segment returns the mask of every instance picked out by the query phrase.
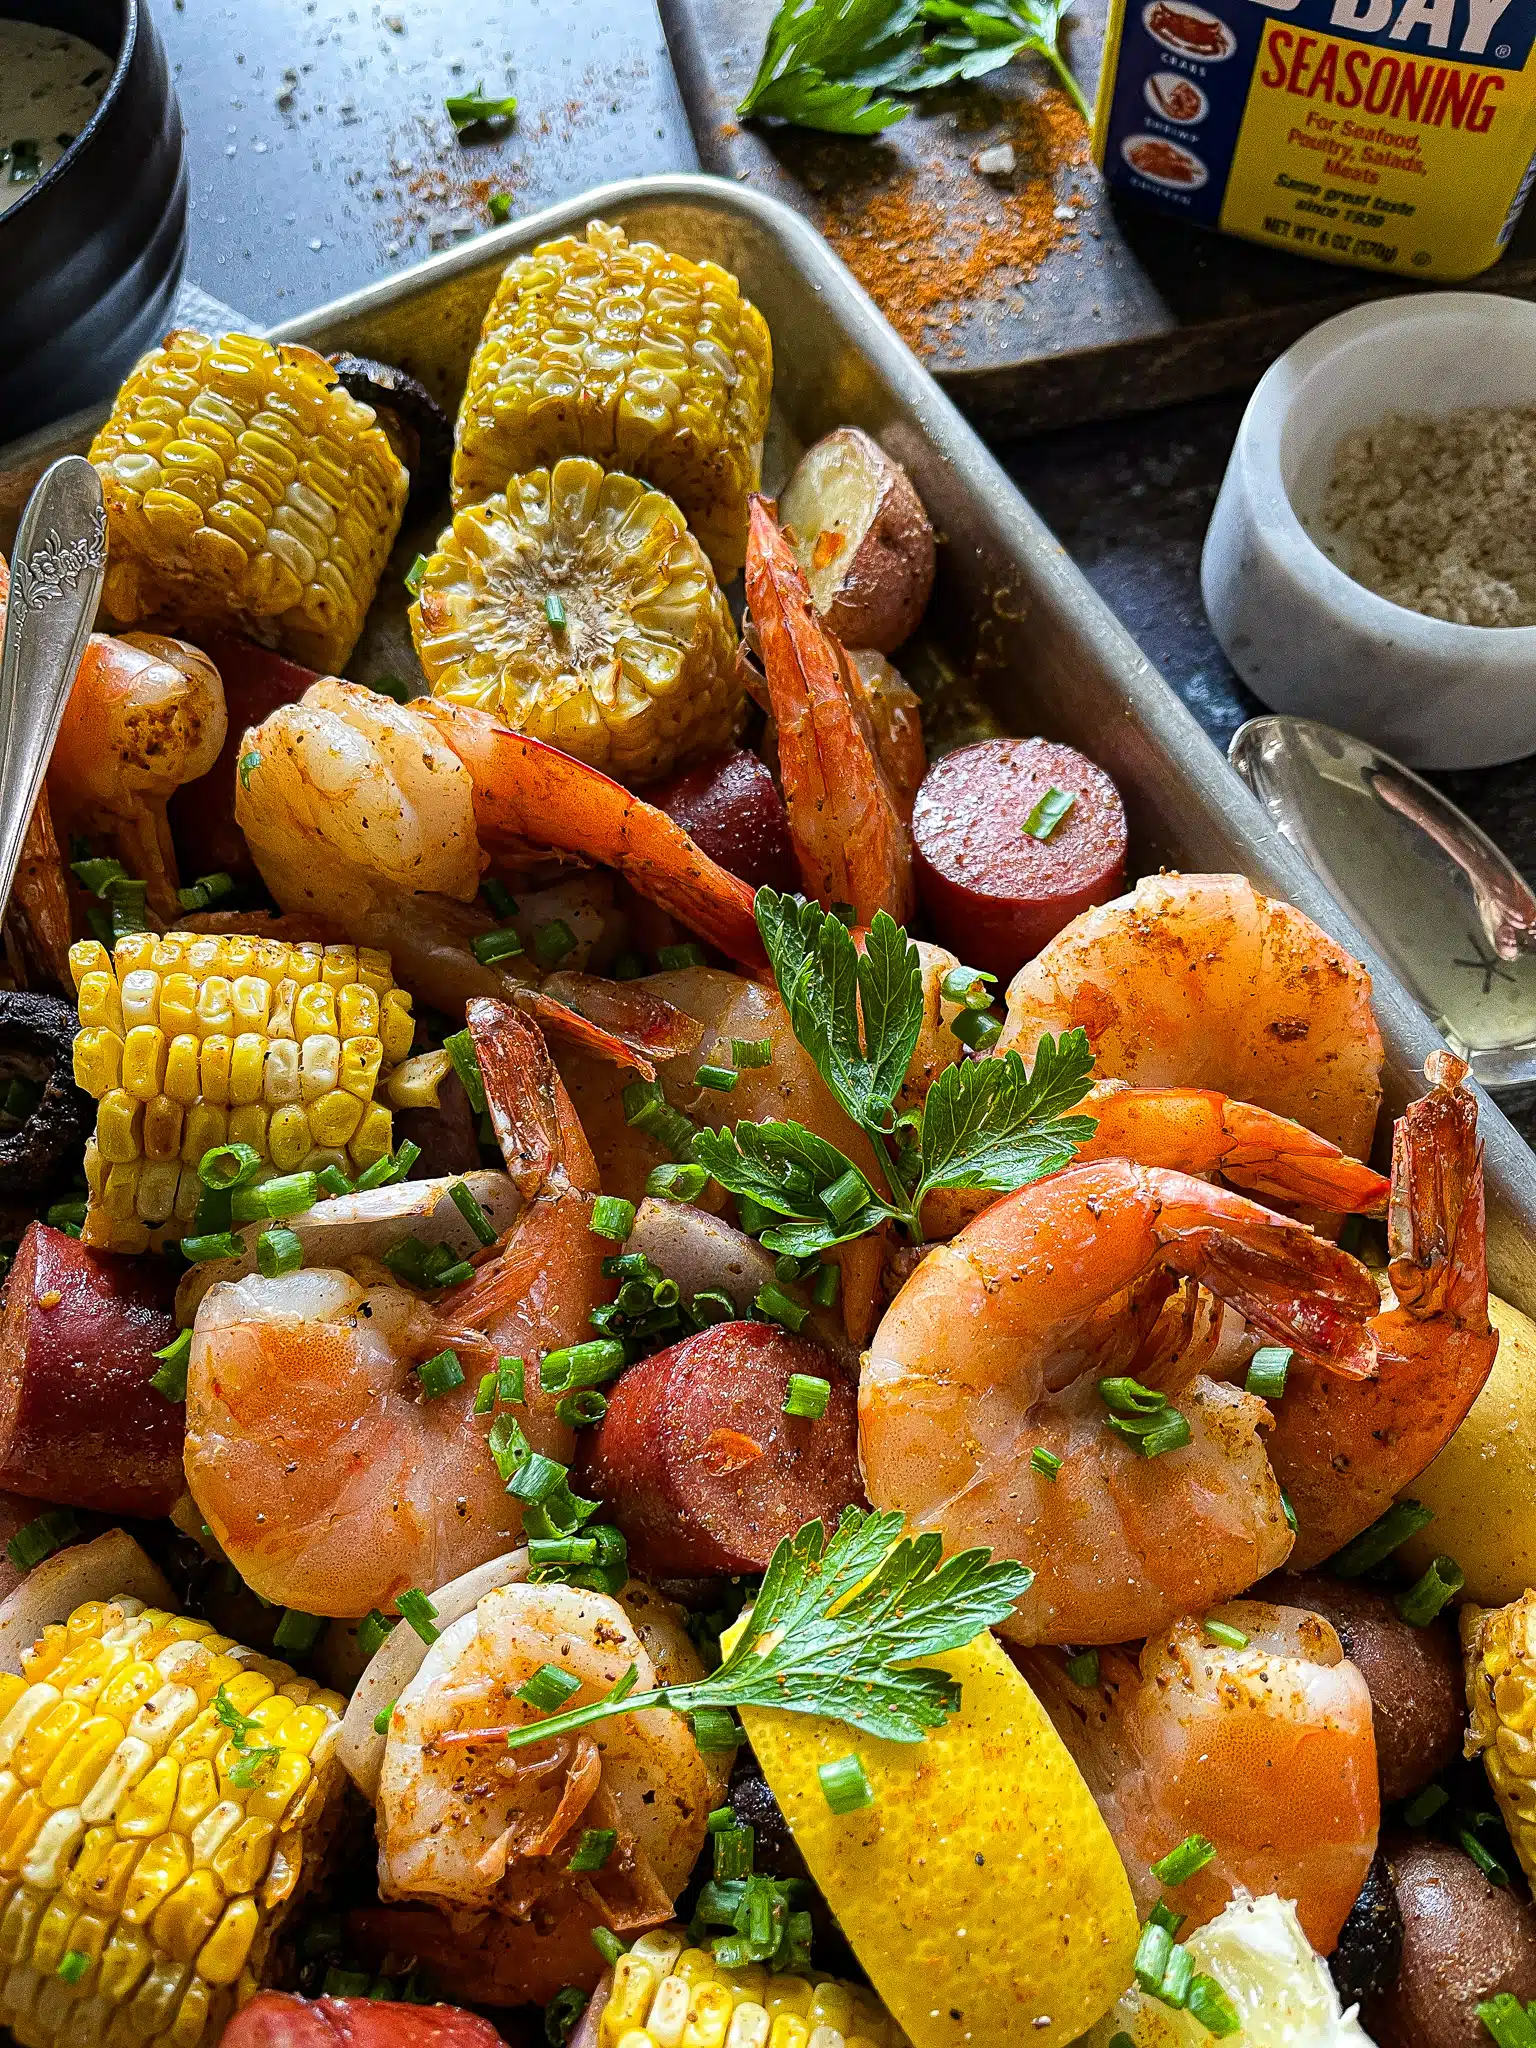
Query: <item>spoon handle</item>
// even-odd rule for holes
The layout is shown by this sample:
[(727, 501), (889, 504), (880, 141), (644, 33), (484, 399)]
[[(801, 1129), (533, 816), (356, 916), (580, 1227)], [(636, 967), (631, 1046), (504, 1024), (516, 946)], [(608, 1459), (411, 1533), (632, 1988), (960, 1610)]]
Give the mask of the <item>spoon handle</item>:
[(100, 481), (90, 462), (73, 454), (52, 463), (35, 488), (21, 518), (12, 559), (3, 641), (0, 645), (0, 907), (8, 900), (22, 847), (76, 673), (93, 624), (106, 562), (106, 519)]

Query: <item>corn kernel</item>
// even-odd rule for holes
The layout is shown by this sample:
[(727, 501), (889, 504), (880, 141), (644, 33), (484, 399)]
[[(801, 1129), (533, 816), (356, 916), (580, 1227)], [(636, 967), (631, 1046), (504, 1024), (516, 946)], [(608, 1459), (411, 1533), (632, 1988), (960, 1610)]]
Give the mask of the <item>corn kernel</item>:
[(78, 1015), (82, 1027), (108, 1030), (121, 1038), (125, 1029), (120, 992), (115, 978), (109, 970), (87, 972), (80, 981), (77, 1002)]
[(145, 1105), (142, 1127), (142, 1142), (146, 1160), (165, 1161), (178, 1159), (181, 1147), (183, 1112), (180, 1102), (172, 1099), (168, 1093), (156, 1097)]
[(377, 1102), (369, 1104), (349, 1147), (349, 1154), (357, 1170), (361, 1171), (390, 1155), (393, 1149), (392, 1117), (390, 1112)]
[(333, 1035), (314, 1033), (303, 1040), (300, 1054), (299, 1073), (301, 1095), (304, 1102), (311, 1102), (337, 1088), (342, 1042)]
[(410, 997), (404, 990), (391, 989), (384, 996), (380, 1035), (382, 1039), (384, 1059), (393, 1066), (409, 1054), (414, 1039), (415, 1027), (410, 1008)]
[(115, 983), (116, 976), (112, 974), (112, 960), (105, 947), (95, 940), (82, 940), (71, 945), (68, 956), (71, 973), (77, 992), (81, 991), (87, 977), (94, 974), (110, 974)]
[(166, 1041), (164, 1032), (156, 1025), (135, 1025), (125, 1036), (122, 1065), (123, 1085), (128, 1093), (141, 1101), (147, 1101), (162, 1091), (164, 1076)]
[(159, 1026), (160, 976), (149, 969), (137, 968), (120, 978), (120, 997), (125, 1031), (142, 1026)]
[(184, 1107), (189, 1107), (198, 1100), (201, 1086), (201, 1045), (194, 1033), (182, 1032), (172, 1039), (167, 1051), (164, 1086), (165, 1094)]
[(182, 972), (165, 974), (161, 981), (157, 1020), (167, 1035), (190, 1034), (197, 1038), (202, 1035), (197, 1029), (198, 982), (190, 975)]

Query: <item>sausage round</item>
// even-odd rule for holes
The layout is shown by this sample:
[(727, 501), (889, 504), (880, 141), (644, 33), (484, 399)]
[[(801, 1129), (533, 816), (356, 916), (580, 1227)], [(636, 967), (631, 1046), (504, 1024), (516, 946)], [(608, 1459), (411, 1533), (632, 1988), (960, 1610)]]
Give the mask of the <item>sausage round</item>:
[(24, 1235), (8, 1277), (0, 1317), (0, 1487), (37, 1499), (112, 1514), (163, 1518), (186, 1489), (183, 1469), (184, 1409), (148, 1384), (161, 1364), (152, 1354), (175, 1338), (174, 1277), (165, 1262), (133, 1260), (93, 1251), (63, 1232), (35, 1222)]
[(767, 766), (754, 752), (735, 749), (645, 789), (644, 796), (686, 830), (701, 850), (730, 872), (754, 887), (766, 886), (791, 891), (798, 887), (798, 874), (784, 804)]
[(451, 2006), (410, 2004), (364, 1998), (310, 1998), (266, 1990), (252, 1999), (228, 2022), (222, 2037), (222, 2048), (502, 2048), (502, 2038), (486, 2019)]
[[(1007, 980), (1080, 912), (1113, 898), (1123, 888), (1127, 845), (1125, 813), (1115, 785), (1103, 771), (1069, 746), (1040, 739), (990, 739), (949, 754), (930, 769), (918, 793), (912, 820), (917, 888), (936, 938), (956, 951), (964, 961)], [(1024, 829), (1034, 809), (1052, 788), (1074, 798), (1069, 810), (1044, 841)]]
[[(582, 1487), (601, 1498), (628, 1540), (632, 1567), (640, 1574), (697, 1575), (761, 1573), (779, 1541), (816, 1516), (831, 1526), (844, 1506), (864, 1501), (857, 1463), (856, 1390), (827, 1352), (770, 1324), (732, 1322), (716, 1325), (631, 1367), (611, 1389), (607, 1414), (596, 1428), (583, 1432)], [(817, 1421), (783, 1413), (792, 1373), (815, 1375), (831, 1383), (827, 1410)]]

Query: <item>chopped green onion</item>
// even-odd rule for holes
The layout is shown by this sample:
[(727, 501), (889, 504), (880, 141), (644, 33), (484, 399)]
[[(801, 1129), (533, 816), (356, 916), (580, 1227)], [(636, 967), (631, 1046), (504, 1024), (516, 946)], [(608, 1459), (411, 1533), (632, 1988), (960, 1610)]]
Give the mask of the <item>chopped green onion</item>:
[(56, 1966), (56, 1975), (72, 1986), (80, 1984), (93, 1966), (90, 1954), (68, 1948)]
[(1171, 1952), (1161, 1985), (1154, 1995), (1163, 2003), (1176, 2009), (1181, 2009), (1185, 2006), (1194, 1974), (1194, 1958), (1192, 1952), (1186, 1948), (1175, 1946)]
[(1416, 1827), (1423, 1825), (1449, 1803), (1449, 1794), (1441, 1784), (1433, 1782), (1426, 1786), (1404, 1805), (1402, 1812), (1403, 1819), (1408, 1825)]
[(555, 918), (536, 928), (533, 938), (533, 952), (538, 965), (547, 970), (555, 968), (559, 962), (575, 949), (578, 943), (576, 936), (565, 919)]
[(495, 1371), (486, 1371), (479, 1381), (472, 1412), (477, 1416), (492, 1413), (496, 1403), (496, 1390), (497, 1376)]
[(809, 1308), (794, 1301), (776, 1283), (770, 1283), (759, 1291), (755, 1299), (755, 1306), (761, 1315), (788, 1328), (792, 1333), (799, 1333), (809, 1314)]
[(1029, 1462), (1034, 1470), (1042, 1476), (1054, 1482), (1058, 1478), (1063, 1462), (1062, 1458), (1042, 1446), (1036, 1446), (1031, 1449)]
[(548, 593), (545, 598), (544, 605), (547, 623), (554, 631), (564, 631), (567, 625), (567, 618), (564, 603), (557, 593)]
[(1216, 1980), (1207, 1973), (1195, 1973), (1189, 1988), (1185, 2009), (1210, 2033), (1220, 2038), (1239, 2032), (1242, 2022), (1234, 2004)]
[(623, 1954), (627, 1952), (625, 1943), (607, 1927), (599, 1925), (591, 1930), (591, 1939), (605, 1964), (611, 1968)]
[(567, 1866), (570, 1872), (596, 1872), (604, 1867), (617, 1844), (617, 1831), (613, 1829), (583, 1829), (577, 1847)]
[(244, 1243), (238, 1236), (227, 1230), (198, 1236), (186, 1236), (181, 1241), (181, 1251), (191, 1263), (200, 1263), (218, 1259), (237, 1258), (243, 1255)]
[(1134, 1444), (1141, 1455), (1149, 1459), (1186, 1446), (1193, 1440), (1189, 1422), (1182, 1413), (1170, 1407), (1165, 1418), (1152, 1428), (1138, 1429), (1121, 1418), (1110, 1417), (1108, 1426)]
[(705, 1062), (698, 1067), (694, 1076), (694, 1086), (728, 1094), (734, 1090), (740, 1077), (734, 1068)]
[(1454, 1558), (1443, 1554), (1436, 1556), (1422, 1576), (1410, 1587), (1397, 1594), (1395, 1604), (1401, 1617), (1413, 1626), (1427, 1626), (1465, 1585), (1465, 1574)]
[(109, 893), (110, 926), (114, 943), (123, 936), (144, 932), (149, 929), (145, 906), (147, 891), (147, 882), (122, 879), (112, 884)]
[(486, 877), (481, 884), (481, 889), (490, 905), (495, 916), (501, 921), (517, 914), (518, 904), (501, 881), (493, 877)]
[(1173, 1939), (1168, 1929), (1152, 1919), (1143, 1927), (1133, 1961), (1133, 1970), (1137, 1983), (1143, 1991), (1155, 1995), (1160, 1988), (1173, 1947)]
[(424, 1592), (416, 1587), (399, 1594), (396, 1603), (400, 1618), (407, 1622), (428, 1647), (437, 1640), (441, 1632), (434, 1625), (438, 1613)]
[(302, 1269), (304, 1257), (303, 1242), (297, 1234), (285, 1228), (275, 1228), (263, 1232), (257, 1237), (256, 1252), (258, 1269), (263, 1277), (277, 1277)]
[(81, 1533), (78, 1521), (73, 1511), (66, 1507), (47, 1510), (21, 1527), (7, 1542), (6, 1549), (11, 1564), (19, 1571), (27, 1572), (60, 1549), (73, 1542)]
[(656, 956), (659, 968), (664, 971), (680, 970), (692, 967), (703, 967), (706, 963), (705, 947), (695, 941), (658, 948)]
[(804, 1419), (819, 1420), (825, 1415), (830, 1395), (830, 1382), (820, 1376), (798, 1373), (790, 1373), (782, 1411), (787, 1415)]
[(428, 558), (422, 554), (417, 554), (403, 580), (405, 588), (413, 599), (418, 596), (428, 568)]
[[(493, 224), (504, 224), (510, 219), (513, 205), (512, 194), (499, 190), (488, 195), (487, 205)], [(573, 1987), (567, 1987), (558, 1996), (559, 2000), (567, 1998)], [(585, 1994), (577, 1994), (581, 1997), (583, 2008), (585, 2003)]]
[(1122, 1416), (1154, 1416), (1168, 1405), (1166, 1396), (1159, 1390), (1149, 1389), (1134, 1379), (1125, 1377), (1108, 1377), (1098, 1381), (1098, 1391), (1102, 1400), (1115, 1413)]
[(647, 1177), (645, 1191), (648, 1196), (688, 1203), (695, 1201), (708, 1185), (709, 1175), (706, 1168), (691, 1163), (667, 1163), (653, 1167)]
[(1284, 1394), (1289, 1367), (1294, 1354), (1290, 1347), (1274, 1345), (1261, 1347), (1253, 1354), (1246, 1377), (1246, 1392), (1268, 1400), (1277, 1400)]
[(1280, 1493), (1280, 1502), (1285, 1519), (1293, 1535), (1298, 1534), (1298, 1523), (1293, 1505), (1287, 1493), (1282, 1489)]
[(80, 1235), (88, 1204), (86, 1196), (64, 1200), (51, 1204), (45, 1212), (43, 1219), (48, 1226), (76, 1237)]
[(1497, 1858), (1489, 1852), (1477, 1838), (1471, 1828), (1463, 1827), (1456, 1831), (1459, 1844), (1489, 1882), (1497, 1886), (1508, 1886), (1509, 1875)]
[(366, 1997), (374, 1981), (370, 1973), (350, 1971), (337, 1967), (332, 1967), (327, 1970), (322, 1986), (322, 1995), (331, 1998), (346, 1999)]
[(1170, 1907), (1165, 1900), (1160, 1899), (1153, 1907), (1148, 1917), (1150, 1923), (1160, 1926), (1172, 1937), (1176, 1938), (1185, 1921), (1186, 1916)]
[(421, 1148), (411, 1140), (404, 1140), (393, 1154), (374, 1162), (357, 1177), (356, 1191), (364, 1191), (395, 1184), (405, 1179), (411, 1168), (420, 1157)]
[(1214, 1845), (1200, 1833), (1191, 1833), (1165, 1855), (1150, 1865), (1151, 1872), (1161, 1885), (1175, 1887), (1185, 1882), (1214, 1859), (1216, 1852)]
[(522, 1404), (526, 1403), (525, 1378), (525, 1362), (521, 1357), (504, 1356), (498, 1361), (497, 1380), (497, 1393), (500, 1400), (509, 1404)]
[(977, 1052), (985, 1052), (1001, 1037), (1003, 1026), (989, 1011), (966, 1009), (951, 1022), (950, 1029), (963, 1045)]
[(446, 1348), (419, 1364), (418, 1379), (423, 1395), (429, 1399), (437, 1398), (463, 1384), (465, 1377), (462, 1365), (456, 1353), (450, 1348)]
[(643, 957), (634, 951), (626, 950), (615, 956), (611, 964), (610, 973), (612, 979), (621, 981), (642, 978), (647, 971)]
[(1076, 1685), (1085, 1689), (1091, 1689), (1099, 1685), (1100, 1661), (1098, 1650), (1090, 1648), (1082, 1651), (1067, 1659), (1065, 1668), (1069, 1679)]
[(826, 1802), (834, 1813), (844, 1815), (874, 1804), (874, 1793), (858, 1754), (850, 1753), (831, 1763), (818, 1766), (817, 1774)]
[(241, 756), (237, 765), (239, 782), (243, 790), (249, 789), (251, 775), (260, 764), (261, 758), (259, 751), (253, 750)]
[(110, 890), (116, 883), (130, 878), (119, 860), (106, 857), (95, 857), (72, 862), (71, 869), (83, 886), (100, 898), (106, 898)]
[(220, 871), (197, 878), (189, 885), (177, 889), (179, 907), (186, 912), (201, 912), (234, 892), (235, 885), (232, 876), (226, 872)]
[(348, 1196), (354, 1192), (354, 1184), (340, 1168), (333, 1163), (318, 1170), (317, 1180), (322, 1192), (333, 1198)]
[(819, 1191), (818, 1199), (836, 1224), (842, 1228), (870, 1198), (869, 1186), (863, 1175), (855, 1168), (850, 1167), (832, 1183)]
[(838, 1301), (841, 1285), (841, 1268), (834, 1260), (818, 1264), (810, 1283), (810, 1291), (813, 1302), (819, 1307), (831, 1307)]
[(497, 1231), (466, 1182), (460, 1180), (454, 1182), (448, 1190), (450, 1198), (483, 1247), (496, 1243)]
[(940, 994), (943, 999), (967, 1008), (980, 1011), (989, 1008), (993, 998), (989, 988), (998, 979), (994, 974), (972, 967), (960, 965), (947, 971), (940, 981)]
[(581, 1680), (562, 1668), (547, 1663), (540, 1666), (526, 1682), (515, 1690), (515, 1696), (542, 1713), (552, 1713), (558, 1710), (573, 1693), (580, 1689)]
[(712, 1835), (737, 1826), (734, 1809), (729, 1805), (710, 1810), (707, 1816), (706, 1825), (707, 1832)]
[(297, 1610), (285, 1609), (274, 1632), (273, 1648), (300, 1655), (307, 1654), (315, 1645), (326, 1626), (326, 1619)]
[(367, 687), (399, 704), (404, 704), (411, 700), (413, 693), (410, 685), (405, 681), (391, 674), (385, 674), (369, 681)]
[(379, 1735), (387, 1735), (395, 1706), (397, 1701), (391, 1700), (376, 1713), (373, 1722), (374, 1732)]
[(468, 1096), (472, 1110), (477, 1115), (486, 1112), (487, 1104), (477, 1052), (470, 1032), (467, 1028), (444, 1038), (442, 1048), (448, 1052)]
[(490, 966), (503, 959), (521, 955), (524, 950), (522, 939), (516, 931), (511, 929), (499, 929), (477, 935), (471, 942), (471, 950), (474, 957), (480, 964)]
[(359, 1652), (365, 1659), (371, 1659), (388, 1639), (396, 1623), (394, 1618), (385, 1616), (376, 1608), (369, 1611), (358, 1624), (357, 1637)]
[(1411, 1499), (1404, 1499), (1397, 1502), (1358, 1536), (1340, 1550), (1330, 1561), (1330, 1569), (1337, 1576), (1348, 1578), (1359, 1577), (1383, 1561), (1407, 1539), (1434, 1519), (1434, 1511)]
[(474, 92), (448, 96), (443, 104), (458, 134), (479, 123), (501, 123), (513, 119), (517, 109), (516, 96), (489, 97), (478, 83)]
[(695, 1128), (684, 1115), (667, 1104), (659, 1082), (641, 1082), (627, 1083), (622, 1092), (622, 1101), (627, 1123), (653, 1137), (667, 1149), (686, 1158), (692, 1147)]
[(539, 1366), (541, 1391), (557, 1393), (583, 1388), (600, 1387), (617, 1377), (626, 1362), (625, 1345), (617, 1339), (599, 1338), (572, 1346), (560, 1347), (545, 1354)]
[(1536, 2048), (1536, 2028), (1531, 2015), (1514, 1994), (1503, 1992), (1475, 2006), (1475, 2014), (1499, 2048)]
[(164, 1362), (151, 1377), (150, 1384), (169, 1401), (182, 1402), (186, 1397), (188, 1368), (193, 1331), (189, 1328), (181, 1331), (167, 1346), (152, 1355)]
[(589, 1226), (592, 1233), (614, 1242), (625, 1242), (633, 1230), (636, 1214), (635, 1205), (623, 1197), (603, 1195), (594, 1200)]
[(732, 1715), (726, 1709), (703, 1707), (694, 1710), (690, 1717), (696, 1745), (702, 1753), (722, 1753), (739, 1749), (744, 1738)]
[(732, 1038), (731, 1043), (732, 1062), (738, 1070), (766, 1067), (771, 1064), (773, 1054), (772, 1041), (768, 1039), (746, 1039)]
[(1039, 842), (1046, 842), (1074, 807), (1076, 800), (1075, 796), (1053, 787), (1048, 788), (1029, 813), (1024, 825), (1024, 832)]
[(750, 1825), (736, 1824), (728, 1807), (725, 1812), (731, 1817), (731, 1823), (713, 1832), (713, 1877), (719, 1883), (731, 1883), (748, 1877), (752, 1873), (755, 1831)]
[(312, 1207), (319, 1198), (318, 1177), (312, 1169), (271, 1178), (255, 1185), (236, 1189), (232, 1198), (232, 1221), (241, 1224), (266, 1218), (280, 1219), (301, 1213)]
[(609, 1404), (605, 1396), (594, 1389), (587, 1388), (574, 1391), (563, 1396), (556, 1405), (557, 1418), (568, 1427), (575, 1429), (592, 1426), (602, 1421), (607, 1412)]
[(1240, 1628), (1216, 1618), (1207, 1617), (1202, 1620), (1202, 1629), (1207, 1639), (1218, 1645), (1235, 1650), (1246, 1648), (1251, 1640), (1249, 1634)]
[(734, 1302), (720, 1290), (703, 1290), (692, 1297), (689, 1304), (689, 1312), (693, 1319), (701, 1328), (736, 1319), (737, 1311)]
[(198, 1166), (198, 1177), (205, 1187), (220, 1190), (232, 1190), (247, 1184), (263, 1165), (260, 1154), (250, 1146), (240, 1142), (211, 1148), (203, 1154)]

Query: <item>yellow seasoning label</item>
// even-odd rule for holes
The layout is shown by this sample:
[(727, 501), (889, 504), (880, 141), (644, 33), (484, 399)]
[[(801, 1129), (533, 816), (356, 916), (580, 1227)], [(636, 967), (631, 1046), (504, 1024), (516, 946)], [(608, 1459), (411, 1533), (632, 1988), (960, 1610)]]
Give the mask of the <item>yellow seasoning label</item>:
[(1146, 0), (1113, 0), (1095, 123), (1095, 153), (1109, 181), (1190, 220), (1331, 261), (1448, 280), (1472, 275), (1495, 262), (1510, 237), (1536, 172), (1536, 0)]

